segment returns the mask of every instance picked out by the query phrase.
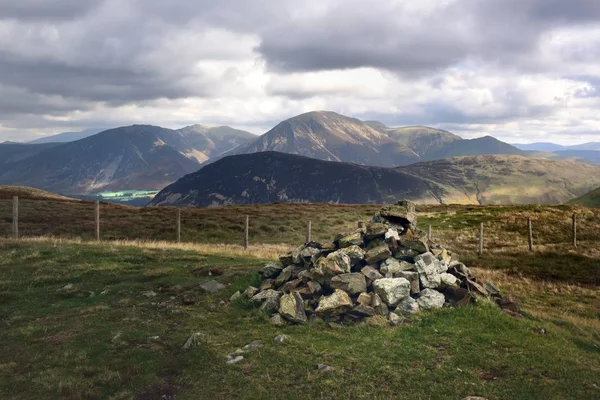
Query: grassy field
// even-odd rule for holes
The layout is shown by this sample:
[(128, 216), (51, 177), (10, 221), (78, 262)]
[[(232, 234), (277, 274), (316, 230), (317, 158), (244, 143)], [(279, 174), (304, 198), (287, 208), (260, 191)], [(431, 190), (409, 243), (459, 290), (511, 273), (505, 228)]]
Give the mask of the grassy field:
[[(175, 245), (165, 248), (156, 243), (80, 243), (73, 240), (0, 240), (0, 396), (4, 399), (56, 398), (75, 399), (161, 399), (294, 398), (461, 399), (471, 394), (493, 399), (591, 399), (600, 397), (600, 294), (596, 285), (572, 282), (572, 277), (557, 276), (552, 280), (532, 279), (505, 268), (474, 268), (475, 275), (494, 281), (506, 292), (516, 294), (523, 300), (525, 320), (512, 319), (484, 300), (474, 307), (426, 313), (405, 326), (393, 329), (378, 323), (343, 328), (323, 323), (303, 326), (276, 327), (268, 323), (264, 315), (242, 303), (228, 303), (230, 294), (257, 280), (253, 271), (281, 250), (281, 246), (256, 246), (245, 252), (236, 246)], [(225, 365), (226, 355), (257, 339), (263, 346), (247, 355), (238, 365)], [(228, 287), (217, 295), (202, 294), (197, 285), (215, 277)], [(199, 341), (187, 351), (182, 348), (188, 337), (197, 332)], [(322, 362), (335, 370), (320, 374), (315, 366)], [(272, 342), (278, 333), (288, 336), (282, 345)], [(471, 263), (485, 265), (491, 258), (471, 259)], [(207, 276), (210, 269), (217, 276)]]

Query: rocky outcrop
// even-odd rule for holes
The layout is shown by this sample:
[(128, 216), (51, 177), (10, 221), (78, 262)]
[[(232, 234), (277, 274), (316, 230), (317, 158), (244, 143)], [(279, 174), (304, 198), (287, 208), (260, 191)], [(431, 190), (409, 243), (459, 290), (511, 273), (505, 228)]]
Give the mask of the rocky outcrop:
[[(417, 227), (417, 217), (413, 203), (403, 201), (391, 206), (385, 206), (369, 223), (360, 223), (355, 231), (338, 235), (331, 243), (308, 242), (280, 258), (281, 265), (269, 263), (258, 272), (264, 281), (259, 288), (248, 288), (245, 293), (253, 302), (260, 303), (261, 310), (274, 315), (272, 321), (302, 324), (316, 318), (337, 322), (350, 323), (377, 316), (385, 316), (394, 327), (419, 312), (449, 306), (464, 306), (474, 301), (477, 295), (491, 295), (499, 297), (499, 291), (494, 285), (479, 282), (464, 264), (460, 263), (452, 253), (438, 244), (426, 238)], [(516, 301), (507, 301), (501, 306), (511, 310)]]

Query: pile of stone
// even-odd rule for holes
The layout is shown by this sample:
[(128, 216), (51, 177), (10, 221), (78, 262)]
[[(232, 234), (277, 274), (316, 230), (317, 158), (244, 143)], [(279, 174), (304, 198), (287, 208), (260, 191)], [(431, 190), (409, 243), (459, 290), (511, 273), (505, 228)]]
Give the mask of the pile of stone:
[(492, 285), (485, 286), (472, 276), (468, 268), (457, 260), (448, 250), (428, 239), (424, 233), (418, 229), (414, 203), (402, 201), (396, 204), (385, 206), (367, 223), (359, 223), (358, 228), (352, 232), (339, 235), (330, 243), (309, 242), (280, 258), (280, 263), (268, 263), (259, 272), (263, 280), (259, 287), (249, 287), (242, 293), (235, 293), (234, 298), (245, 296), (260, 306), (261, 310), (271, 314), (273, 323), (304, 323), (312, 319), (319, 318), (328, 321), (350, 323), (377, 316), (386, 317), (392, 325), (399, 325), (409, 316), (420, 311), (450, 306), (464, 306), (475, 300), (475, 294), (486, 295), (498, 295), (498, 290)]

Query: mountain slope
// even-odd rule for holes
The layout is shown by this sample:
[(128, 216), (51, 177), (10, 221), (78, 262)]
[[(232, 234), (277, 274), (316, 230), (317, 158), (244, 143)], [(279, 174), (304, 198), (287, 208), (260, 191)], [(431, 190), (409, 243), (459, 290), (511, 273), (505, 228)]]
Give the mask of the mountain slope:
[(590, 164), (600, 165), (600, 151), (592, 150), (572, 150), (564, 150), (553, 152), (557, 155), (563, 158), (571, 158), (583, 162), (592, 163)]
[(327, 111), (316, 111), (299, 115), (282, 122), (266, 133), (255, 140), (211, 159), (209, 163), (225, 156), (270, 151), (301, 155), (322, 160), (349, 162), (364, 165), (390, 167), (407, 165), (417, 162), (456, 156), (488, 154), (526, 154), (519, 149), (490, 137), (469, 140), (465, 140), (447, 131), (421, 126), (415, 126), (399, 128), (390, 128), (377, 121), (363, 121)]
[(98, 133), (102, 131), (101, 129), (95, 129), (93, 128), (82, 131), (76, 132), (66, 132), (55, 135), (42, 137), (29, 142), (31, 144), (59, 143), (64, 143), (78, 140), (89, 137)]
[(145, 189), (158, 189), (197, 169), (198, 162), (185, 156), (181, 153), (190, 147), (178, 132), (154, 126), (135, 125), (105, 131), (87, 138), (53, 147), (28, 158), (12, 164), (0, 171), (0, 183), (25, 185), (61, 193), (72, 194), (96, 192), (102, 190)]
[(0, 143), (0, 166), (12, 164), (35, 155), (43, 151), (59, 145), (59, 143), (33, 144), (12, 143)]
[(192, 125), (178, 130), (192, 147), (196, 149), (196, 155), (199, 162), (203, 162), (215, 156), (217, 156), (240, 145), (247, 143), (257, 136), (246, 131), (235, 129), (228, 126), (210, 127), (199, 125)]
[(564, 146), (549, 142), (537, 142), (533, 143), (527, 144), (522, 144), (516, 143), (511, 145), (521, 150), (530, 151), (535, 151), (552, 152), (566, 149), (566, 146)]
[(158, 205), (183, 205), (206, 206), (275, 202), (391, 203), (403, 197), (422, 203), (505, 204), (530, 203), (560, 204), (600, 185), (600, 167), (565, 161), (555, 161), (517, 156), (490, 156), (462, 157), (395, 168), (370, 167), (353, 164), (322, 161), (299, 156), (273, 152), (251, 154), (226, 157), (183, 178), (159, 192), (151, 204)]
[(597, 208), (600, 207), (600, 188), (598, 188), (582, 196), (572, 200), (568, 202), (568, 204), (579, 205), (587, 207)]

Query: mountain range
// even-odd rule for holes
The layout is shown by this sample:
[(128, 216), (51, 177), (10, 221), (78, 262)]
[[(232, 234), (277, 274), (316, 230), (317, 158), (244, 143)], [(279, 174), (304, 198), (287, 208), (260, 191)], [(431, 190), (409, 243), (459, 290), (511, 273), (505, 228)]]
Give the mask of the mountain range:
[(569, 161), (557, 161), (513, 155), (496, 155), (459, 157), (426, 162), (393, 168), (387, 168), (318, 160), (301, 156), (274, 152), (261, 152), (226, 157), (204, 167), (195, 173), (187, 175), (158, 193), (151, 204), (175, 206), (212, 206), (276, 202), (325, 202), (354, 204), (367, 203), (389, 203), (403, 198), (430, 204), (508, 204), (531, 203), (554, 204), (561, 203), (583, 194), (600, 185), (600, 167)]

